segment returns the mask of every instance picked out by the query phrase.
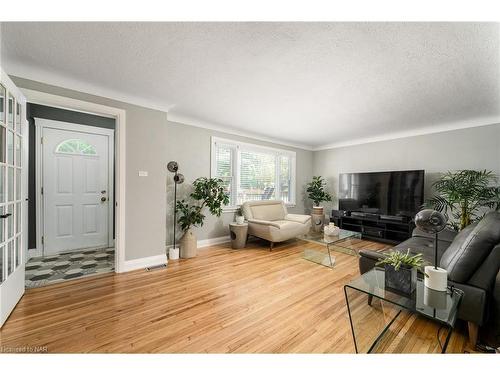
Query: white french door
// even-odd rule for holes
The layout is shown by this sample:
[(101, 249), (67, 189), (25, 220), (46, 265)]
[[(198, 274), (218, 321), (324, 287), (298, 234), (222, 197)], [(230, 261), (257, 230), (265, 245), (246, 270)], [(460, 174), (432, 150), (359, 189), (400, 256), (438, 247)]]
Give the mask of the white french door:
[(25, 258), (27, 251), (27, 246), (25, 226), (26, 220), (26, 175), (23, 170), (27, 159), (26, 139), (27, 135), (26, 108), (26, 99), (5, 73), (0, 69), (1, 73), (0, 80), (0, 327), (2, 326), (21, 297), (24, 293), (25, 277)]
[(43, 255), (49, 255), (62, 252), (94, 247), (107, 247), (111, 239), (112, 225), (112, 203), (112, 176), (110, 159), (112, 156), (113, 134), (111, 130), (36, 118), (35, 122), (37, 127), (41, 127), (42, 139), (41, 145), (42, 150), (43, 244)]

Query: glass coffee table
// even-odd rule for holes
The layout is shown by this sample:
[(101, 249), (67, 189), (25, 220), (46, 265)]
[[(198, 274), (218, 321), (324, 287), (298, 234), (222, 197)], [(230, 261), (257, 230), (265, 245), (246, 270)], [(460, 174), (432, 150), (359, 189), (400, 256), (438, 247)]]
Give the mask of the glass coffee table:
[[(426, 288), (422, 279), (417, 279), (417, 288), (410, 296), (385, 288), (385, 270), (378, 268), (374, 268), (348, 283), (344, 287), (345, 296), (356, 353), (367, 353), (404, 350), (394, 346), (394, 339), (401, 335), (400, 327), (411, 314), (418, 314), (434, 321), (447, 328), (447, 332), (443, 342), (439, 337), (440, 329), (438, 332), (436, 345), (445, 353), (458, 315), (458, 309), (464, 293), (460, 290), (455, 288), (442, 292)], [(389, 329), (395, 324), (395, 329)]]
[(361, 233), (340, 229), (338, 236), (324, 236), (324, 232), (314, 232), (312, 231), (305, 235), (299, 236), (298, 238), (305, 241), (318, 244), (323, 245), (327, 252), (315, 249), (305, 249), (303, 253), (303, 258), (309, 261), (331, 268), (333, 268), (335, 261), (335, 257), (332, 253), (332, 251), (336, 251), (357, 256), (358, 254), (358, 249), (353, 246), (361, 242), (362, 237)]

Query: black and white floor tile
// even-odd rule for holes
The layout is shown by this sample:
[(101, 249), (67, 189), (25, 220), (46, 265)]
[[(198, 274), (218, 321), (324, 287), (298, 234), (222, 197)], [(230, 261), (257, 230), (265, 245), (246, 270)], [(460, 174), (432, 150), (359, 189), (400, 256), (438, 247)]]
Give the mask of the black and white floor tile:
[(73, 251), (42, 257), (35, 257), (30, 259), (26, 265), (26, 277), (25, 282), (26, 288), (32, 288), (39, 287), (55, 283), (79, 278), (91, 275), (105, 273), (114, 271), (114, 256), (115, 252), (114, 248), (86, 249), (79, 251)]

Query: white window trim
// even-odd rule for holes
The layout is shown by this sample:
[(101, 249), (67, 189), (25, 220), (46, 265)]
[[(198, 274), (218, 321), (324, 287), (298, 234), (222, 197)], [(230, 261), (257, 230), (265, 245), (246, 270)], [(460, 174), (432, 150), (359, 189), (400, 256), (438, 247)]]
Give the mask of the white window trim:
[[(277, 148), (242, 142), (229, 139), (212, 136), (211, 139), (211, 163), (210, 174), (212, 178), (216, 177), (216, 145), (221, 144), (225, 145), (233, 149), (235, 159), (232, 165), (233, 173), (233, 179), (235, 186), (239, 186), (239, 180), (240, 176), (239, 169), (239, 155), (238, 150), (272, 153), (278, 156), (281, 155), (285, 155), (291, 158), (291, 180), (290, 184), (291, 194), (291, 201), (284, 204), (288, 207), (296, 207), (296, 152), (284, 149)], [(241, 205), (237, 205), (235, 206), (228, 206), (224, 207), (223, 212), (235, 212)], [(232, 192), (233, 193), (232, 202), (237, 202), (237, 192), (234, 188)], [(277, 192), (279, 195), (279, 181), (277, 184)]]

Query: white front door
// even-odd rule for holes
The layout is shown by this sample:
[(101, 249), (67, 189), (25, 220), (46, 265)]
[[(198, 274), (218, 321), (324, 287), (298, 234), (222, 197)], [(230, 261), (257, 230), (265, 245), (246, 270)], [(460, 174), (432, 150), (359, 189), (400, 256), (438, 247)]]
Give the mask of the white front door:
[(25, 167), (27, 158), (26, 149), (27, 126), (26, 117), (26, 100), (19, 90), (5, 73), (0, 68), (0, 327), (2, 326), (25, 291), (25, 257), (27, 250), (25, 230), (26, 216), (26, 178)]
[[(93, 134), (83, 131), (65, 130), (49, 127), (53, 125), (61, 128), (61, 123), (57, 121), (35, 119), (38, 126), (41, 120), (43, 124), (42, 137), (42, 154), (43, 223), (43, 243), (44, 255), (92, 247), (108, 247), (109, 237), (109, 209), (110, 193), (109, 136), (100, 134)], [(80, 126), (87, 129), (90, 127)]]

